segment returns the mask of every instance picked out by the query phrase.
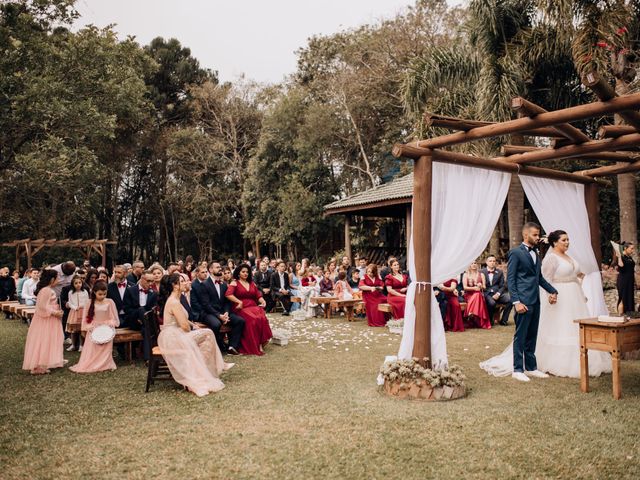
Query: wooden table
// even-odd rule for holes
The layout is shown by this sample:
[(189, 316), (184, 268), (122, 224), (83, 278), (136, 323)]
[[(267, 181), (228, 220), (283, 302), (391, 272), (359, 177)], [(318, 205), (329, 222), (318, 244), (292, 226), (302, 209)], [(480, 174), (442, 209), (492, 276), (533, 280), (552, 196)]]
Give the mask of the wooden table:
[(588, 353), (589, 349), (608, 352), (612, 354), (612, 371), (613, 395), (614, 399), (620, 399), (622, 395), (620, 376), (620, 361), (622, 353), (640, 349), (640, 319), (635, 319), (625, 323), (614, 323), (600, 322), (595, 318), (573, 320), (580, 325), (580, 355), (581, 377), (581, 392), (589, 392)]

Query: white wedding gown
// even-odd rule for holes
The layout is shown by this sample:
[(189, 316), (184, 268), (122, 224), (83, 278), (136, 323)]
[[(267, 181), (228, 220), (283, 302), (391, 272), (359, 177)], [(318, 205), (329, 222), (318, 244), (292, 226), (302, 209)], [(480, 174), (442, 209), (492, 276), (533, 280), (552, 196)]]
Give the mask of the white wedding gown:
[[(579, 326), (573, 320), (590, 317), (584, 293), (578, 279), (579, 266), (575, 260), (568, 261), (549, 250), (542, 263), (542, 274), (558, 291), (557, 304), (549, 305), (547, 292), (540, 288), (541, 308), (537, 342), (535, 354), (539, 370), (560, 377), (580, 378), (580, 355)], [(513, 372), (513, 343), (511, 343), (503, 353), (480, 363), (480, 367), (492, 376), (507, 376)], [(598, 376), (612, 371), (610, 353), (589, 350), (588, 355), (590, 376)]]

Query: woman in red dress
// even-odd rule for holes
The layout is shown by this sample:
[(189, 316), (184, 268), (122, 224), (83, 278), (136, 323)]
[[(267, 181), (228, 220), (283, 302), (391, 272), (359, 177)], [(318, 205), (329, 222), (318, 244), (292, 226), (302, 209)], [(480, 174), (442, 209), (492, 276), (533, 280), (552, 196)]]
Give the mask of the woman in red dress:
[(246, 355), (263, 355), (265, 346), (272, 337), (272, 332), (264, 310), (266, 303), (260, 291), (252, 279), (250, 267), (246, 264), (241, 264), (235, 270), (233, 274), (234, 281), (229, 284), (225, 296), (235, 304), (232, 310), (246, 320), (240, 343), (239, 353)]
[(386, 297), (382, 292), (384, 285), (378, 274), (377, 264), (370, 264), (367, 268), (364, 277), (360, 282), (359, 287), (363, 294), (363, 299), (365, 306), (367, 320), (369, 326), (377, 327), (386, 325), (386, 317), (384, 312), (378, 311), (378, 305), (387, 301)]
[(403, 319), (405, 307), (408, 282), (408, 276), (400, 271), (400, 263), (396, 260), (391, 261), (391, 273), (385, 277), (385, 282), (387, 289), (387, 302), (392, 306), (392, 315), (394, 319)]
[(464, 330), (464, 325), (461, 307), (458, 299), (457, 282), (455, 279), (450, 279), (437, 286), (441, 291), (445, 293), (447, 302), (446, 311), (446, 315), (444, 319), (444, 326), (446, 331), (463, 332)]
[(469, 324), (481, 328), (490, 329), (491, 325), (483, 292), (486, 288), (486, 280), (478, 268), (477, 262), (473, 262), (465, 273), (463, 277), (464, 297), (467, 304), (465, 312), (465, 316), (469, 318)]

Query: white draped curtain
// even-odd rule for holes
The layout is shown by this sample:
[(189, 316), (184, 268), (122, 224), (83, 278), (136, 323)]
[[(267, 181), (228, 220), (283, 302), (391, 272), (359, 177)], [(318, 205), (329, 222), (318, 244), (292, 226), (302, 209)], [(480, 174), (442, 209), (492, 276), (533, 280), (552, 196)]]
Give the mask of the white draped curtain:
[(588, 214), (585, 201), (583, 185), (572, 182), (553, 180), (521, 175), (520, 179), (526, 195), (530, 202), (543, 228), (547, 234), (555, 230), (561, 229), (567, 232), (570, 242), (568, 254), (578, 262), (585, 275), (582, 286), (588, 301), (589, 312), (593, 316), (606, 315), (608, 310), (604, 298), (600, 269), (592, 248)]
[[(482, 253), (490, 239), (507, 196), (511, 175), (507, 173), (492, 171), (479, 168), (433, 162), (432, 210), (432, 222), (431, 281), (433, 286), (455, 277)], [(413, 242), (411, 238), (408, 257), (409, 274), (412, 280), (407, 292), (404, 329), (398, 356), (402, 359), (412, 359), (415, 324), (415, 307), (414, 302), (416, 288), (426, 288), (431, 292), (431, 285), (419, 285), (427, 279), (416, 278), (416, 273)], [(443, 368), (447, 366), (447, 352), (443, 320), (436, 299), (431, 302), (431, 363), (436, 368)]]

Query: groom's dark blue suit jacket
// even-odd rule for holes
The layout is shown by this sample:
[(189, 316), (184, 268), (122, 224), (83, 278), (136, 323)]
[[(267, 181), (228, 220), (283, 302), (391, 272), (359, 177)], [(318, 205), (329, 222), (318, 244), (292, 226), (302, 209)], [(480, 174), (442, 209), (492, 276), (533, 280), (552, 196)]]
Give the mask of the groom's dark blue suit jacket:
[(551, 294), (557, 292), (555, 288), (544, 279), (541, 272), (541, 259), (538, 257), (535, 265), (528, 250), (524, 244), (510, 250), (508, 254), (508, 264), (507, 281), (512, 303), (520, 302), (526, 305), (532, 305), (539, 302), (539, 287), (541, 287)]

